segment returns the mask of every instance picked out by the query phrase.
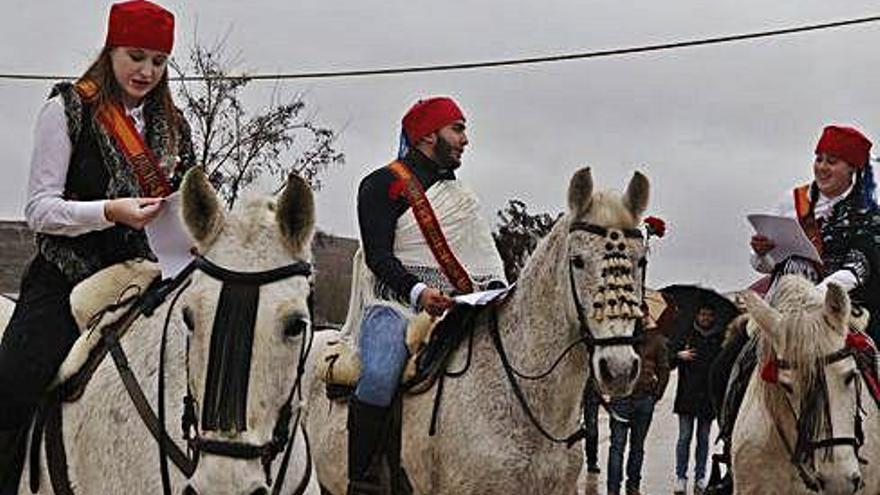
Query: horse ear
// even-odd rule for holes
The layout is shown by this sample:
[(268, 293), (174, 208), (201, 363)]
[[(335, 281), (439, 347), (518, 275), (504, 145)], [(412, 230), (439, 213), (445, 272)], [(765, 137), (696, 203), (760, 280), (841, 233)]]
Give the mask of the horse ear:
[(837, 284), (829, 282), (825, 296), (825, 313), (834, 325), (835, 329), (845, 329), (848, 318), (850, 314), (850, 298), (844, 289)]
[(624, 204), (629, 210), (635, 218), (640, 218), (648, 206), (649, 194), (649, 182), (646, 176), (639, 172), (635, 172), (628, 186), (623, 199)]
[(309, 184), (297, 174), (290, 174), (286, 186), (279, 199), (276, 211), (276, 216), (280, 230), (287, 244), (288, 248), (292, 254), (299, 254), (310, 245), (314, 233), (315, 215), (314, 198)]
[(591, 170), (588, 166), (576, 171), (570, 182), (568, 192), (568, 203), (570, 211), (575, 217), (579, 217), (586, 213), (590, 208), (592, 203), (593, 187), (593, 180), (591, 174)]
[(182, 207), (182, 214), (185, 222), (190, 232), (202, 248), (211, 244), (221, 230), (224, 220), (224, 212), (216, 193), (203, 170), (198, 167), (194, 167), (187, 172), (181, 185)]
[(765, 301), (752, 291), (745, 293), (745, 304), (748, 312), (752, 318), (757, 324), (761, 331), (772, 334), (775, 330), (782, 318), (782, 316), (777, 310), (773, 308)]

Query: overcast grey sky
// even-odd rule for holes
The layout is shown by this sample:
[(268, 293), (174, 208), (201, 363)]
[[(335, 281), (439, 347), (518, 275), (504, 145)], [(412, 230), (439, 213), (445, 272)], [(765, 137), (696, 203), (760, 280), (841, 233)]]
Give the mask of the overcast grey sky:
[[(823, 125), (836, 122), (857, 125), (875, 140), (880, 139), (880, 23), (745, 42), (613, 58), (462, 72), (281, 83), (283, 92), (303, 92), (320, 121), (345, 130), (340, 142), (349, 163), (328, 172), (318, 198), (319, 227), (337, 235), (355, 236), (358, 228), (354, 214), (356, 185), (362, 175), (394, 158), (401, 115), (418, 96), (442, 94), (455, 96), (468, 116), (470, 142), (460, 174), (482, 198), (489, 216), (515, 197), (525, 200), (532, 211), (562, 211), (568, 178), (580, 165), (592, 165), (599, 187), (623, 188), (634, 170), (645, 171), (652, 183), (651, 213), (665, 218), (669, 226), (668, 237), (654, 242), (648, 280), (652, 286), (695, 282), (725, 290), (740, 288), (755, 278), (748, 265), (746, 214), (768, 208), (792, 186), (810, 178), (813, 146)], [(368, 1), (166, 0), (162, 3), (177, 14), (177, 55), (182, 58), (197, 26), (200, 40), (213, 41), (229, 30), (228, 44), (242, 55), (241, 69), (253, 72), (292, 72), (453, 63), (597, 50), (788, 27), (879, 14), (878, 1), (679, 0), (666, 2), (569, 0), (530, 2), (502, 1)], [(0, 18), (0, 72), (79, 74), (103, 44), (109, 1), (61, 0), (3, 0), (5, 15)], [(4, 172), (0, 187), (0, 218), (22, 218), (34, 118), (50, 86), (48, 82), (0, 81), (0, 152)], [(254, 82), (247, 99), (260, 103), (273, 84)]]

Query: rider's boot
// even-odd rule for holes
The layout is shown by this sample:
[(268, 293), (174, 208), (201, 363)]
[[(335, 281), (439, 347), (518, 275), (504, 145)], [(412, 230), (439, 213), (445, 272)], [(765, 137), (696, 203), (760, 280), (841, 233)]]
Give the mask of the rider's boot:
[(349, 483), (346, 495), (391, 495), (390, 478), (383, 462), (382, 449), (386, 429), (389, 408), (374, 406), (361, 402), (352, 396), (349, 405), (347, 429), (348, 429), (348, 475)]
[(23, 428), (9, 430), (0, 430), (0, 495), (14, 495), (18, 493), (18, 487), (22, 471), (25, 452), (24, 451), (26, 445), (23, 440), (23, 436), (27, 430)]

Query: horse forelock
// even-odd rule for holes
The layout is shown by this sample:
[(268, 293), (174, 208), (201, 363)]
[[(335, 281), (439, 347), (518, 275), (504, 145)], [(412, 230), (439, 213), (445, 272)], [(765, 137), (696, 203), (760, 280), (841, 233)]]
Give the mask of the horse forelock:
[(590, 208), (582, 217), (577, 220), (609, 228), (628, 229), (635, 228), (638, 224), (638, 220), (626, 206), (621, 195), (613, 191), (598, 191), (593, 194)]
[(762, 361), (769, 358), (772, 353), (790, 364), (804, 391), (814, 386), (822, 368), (818, 363), (826, 356), (840, 349), (844, 342), (844, 330), (833, 327), (829, 319), (825, 317), (825, 309), (823, 299), (811, 282), (799, 276), (786, 276), (781, 279), (770, 297), (770, 305), (783, 315), (772, 339), (765, 332), (761, 333), (761, 343)]

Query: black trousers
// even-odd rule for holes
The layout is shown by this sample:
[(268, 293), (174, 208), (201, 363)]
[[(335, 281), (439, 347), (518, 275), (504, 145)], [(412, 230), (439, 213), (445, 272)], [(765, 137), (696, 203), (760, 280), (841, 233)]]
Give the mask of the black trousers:
[(584, 413), (584, 420), (586, 432), (584, 447), (586, 460), (589, 465), (594, 465), (598, 464), (598, 445), (599, 441), (598, 430), (598, 411), (601, 399), (591, 379), (588, 383), (584, 391), (583, 401)]
[(18, 302), (0, 343), (0, 430), (12, 430), (24, 425), (29, 421), (44, 392), (71, 347), (80, 334), (71, 313), (69, 298), (73, 286), (56, 267), (37, 254), (28, 267), (22, 280)]

